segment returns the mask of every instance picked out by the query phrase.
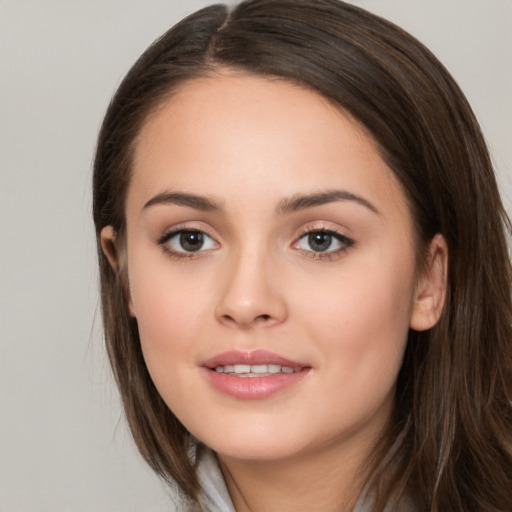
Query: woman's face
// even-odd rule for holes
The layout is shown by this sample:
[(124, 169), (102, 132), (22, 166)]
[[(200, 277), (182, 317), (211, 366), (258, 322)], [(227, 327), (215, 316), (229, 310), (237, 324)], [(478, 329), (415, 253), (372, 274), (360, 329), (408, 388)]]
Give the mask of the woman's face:
[[(401, 363), (409, 327), (426, 328), (423, 280), (418, 284), (412, 221), (402, 188), (359, 126), (317, 94), (284, 82), (257, 77), (223, 75), (191, 81), (148, 120), (137, 141), (132, 178), (126, 202), (127, 232), (127, 289), (132, 315), (137, 319), (144, 357), (153, 381), (165, 402), (191, 433), (222, 455), (243, 459), (279, 459), (330, 447), (368, 446), (390, 416), (396, 379)], [(106, 247), (112, 232), (105, 230), (104, 243)]]

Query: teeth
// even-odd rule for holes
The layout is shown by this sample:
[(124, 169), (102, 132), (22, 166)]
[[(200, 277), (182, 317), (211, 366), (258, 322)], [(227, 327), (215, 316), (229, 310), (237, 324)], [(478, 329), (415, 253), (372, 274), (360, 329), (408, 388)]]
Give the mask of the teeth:
[(303, 368), (295, 368), (273, 364), (248, 365), (244, 364), (233, 365), (217, 366), (215, 372), (248, 377), (269, 374), (278, 374), (280, 373), (291, 374), (299, 371)]
[(239, 374), (246, 373), (250, 373), (251, 371), (251, 365), (239, 364), (238, 365), (234, 365), (234, 369), (233, 372)]

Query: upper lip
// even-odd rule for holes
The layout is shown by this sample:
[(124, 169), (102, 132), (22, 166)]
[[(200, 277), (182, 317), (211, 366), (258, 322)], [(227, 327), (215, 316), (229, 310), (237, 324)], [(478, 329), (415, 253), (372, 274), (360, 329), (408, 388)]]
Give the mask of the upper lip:
[(290, 367), (293, 368), (302, 368), (310, 365), (291, 360), (273, 352), (260, 349), (261, 350), (247, 351), (229, 351), (218, 354), (207, 360), (202, 363), (202, 366), (210, 368), (221, 366), (242, 364), (251, 365), (256, 365), (271, 364)]

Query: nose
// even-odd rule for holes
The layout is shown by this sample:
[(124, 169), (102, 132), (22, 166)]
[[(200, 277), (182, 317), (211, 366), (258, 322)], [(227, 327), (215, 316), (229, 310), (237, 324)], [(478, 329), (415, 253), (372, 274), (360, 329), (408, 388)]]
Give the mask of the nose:
[(227, 326), (248, 329), (260, 327), (269, 327), (278, 325), (285, 321), (288, 315), (287, 307), (282, 287), (277, 278), (279, 273), (268, 257), (254, 255), (241, 255), (234, 261), (225, 262), (228, 266), (221, 295), (217, 304), (215, 314), (218, 321)]

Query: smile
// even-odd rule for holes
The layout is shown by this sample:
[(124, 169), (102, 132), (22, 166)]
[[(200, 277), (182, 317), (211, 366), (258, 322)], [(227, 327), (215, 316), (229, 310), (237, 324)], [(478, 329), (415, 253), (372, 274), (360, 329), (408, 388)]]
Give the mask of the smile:
[(216, 366), (215, 371), (221, 373), (228, 374), (232, 376), (242, 377), (263, 377), (281, 374), (291, 374), (302, 370), (302, 367), (293, 368), (289, 366), (285, 366), (274, 364), (261, 364), (255, 365), (237, 364), (235, 365)]
[(257, 350), (253, 351), (231, 351), (222, 353), (202, 363), (204, 375), (212, 388), (217, 392), (241, 400), (255, 400), (268, 398), (298, 385), (313, 367), (309, 365), (291, 360), (273, 352), (265, 350)]

